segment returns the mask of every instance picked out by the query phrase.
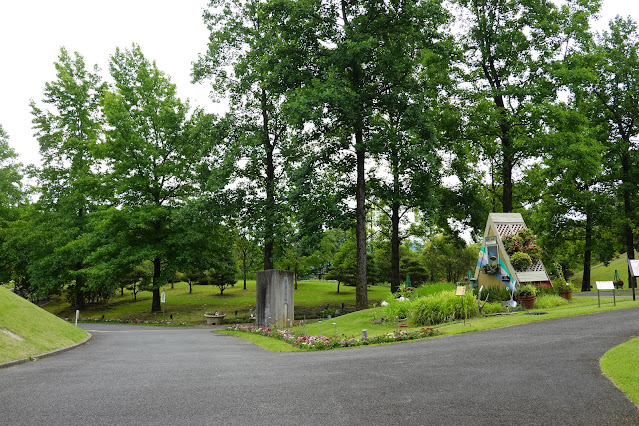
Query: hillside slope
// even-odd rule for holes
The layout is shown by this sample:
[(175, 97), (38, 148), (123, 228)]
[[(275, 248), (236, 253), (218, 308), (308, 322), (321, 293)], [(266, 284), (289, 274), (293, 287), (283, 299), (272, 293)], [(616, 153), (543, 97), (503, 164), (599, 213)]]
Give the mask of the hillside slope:
[[(599, 264), (591, 268), (591, 284), (594, 289), (595, 287), (595, 281), (610, 281), (614, 280), (614, 274), (616, 269), (619, 273), (620, 279), (625, 282), (624, 289), (628, 289), (628, 276), (627, 255), (624, 253), (619, 257), (611, 261), (609, 265)], [(583, 275), (583, 271), (572, 276), (569, 280), (575, 285), (577, 289), (580, 289)], [(635, 258), (637, 258), (637, 254), (635, 254)]]
[(85, 339), (89, 335), (83, 330), (78, 328), (51, 314), (0, 286), (0, 363), (26, 358), (69, 346)]

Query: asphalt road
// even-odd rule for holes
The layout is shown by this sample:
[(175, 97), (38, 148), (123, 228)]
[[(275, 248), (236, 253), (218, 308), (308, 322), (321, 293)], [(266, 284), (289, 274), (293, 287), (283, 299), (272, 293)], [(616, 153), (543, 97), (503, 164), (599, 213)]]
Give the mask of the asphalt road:
[(238, 338), (213, 334), (206, 329), (142, 327), (86, 324), (95, 336), (88, 344), (56, 356), (0, 370), (0, 425), (252, 425), (412, 425), (499, 425), (503, 424), (584, 425), (639, 425), (639, 409), (600, 373), (598, 359), (609, 349), (639, 334), (639, 308), (628, 309), (401, 344), (324, 352), (270, 353)]

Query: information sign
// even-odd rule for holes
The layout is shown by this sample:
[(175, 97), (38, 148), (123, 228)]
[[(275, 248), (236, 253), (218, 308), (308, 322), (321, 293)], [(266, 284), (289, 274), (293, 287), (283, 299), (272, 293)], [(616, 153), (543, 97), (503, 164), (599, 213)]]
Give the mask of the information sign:
[(629, 259), (628, 258), (628, 263), (631, 274), (635, 277), (639, 277), (639, 260)]
[(614, 282), (612, 281), (596, 281), (596, 284), (597, 290), (614, 290)]
[(466, 293), (466, 287), (464, 286), (457, 286), (456, 291), (456, 295), (460, 296), (464, 296)]
[(165, 292), (162, 292), (161, 295), (161, 303), (165, 303)]

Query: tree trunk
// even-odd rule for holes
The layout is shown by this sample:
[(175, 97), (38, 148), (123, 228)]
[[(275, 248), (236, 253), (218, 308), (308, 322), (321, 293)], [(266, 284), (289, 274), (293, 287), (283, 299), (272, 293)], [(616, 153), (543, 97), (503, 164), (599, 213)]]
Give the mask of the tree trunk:
[(513, 184), (512, 177), (513, 163), (510, 151), (510, 141), (507, 137), (502, 139), (503, 158), (502, 159), (502, 176), (503, 180), (502, 195), (502, 211), (505, 213), (510, 213), (513, 209)]
[(591, 270), (592, 240), (592, 222), (591, 215), (587, 212), (586, 219), (585, 236), (584, 259), (583, 269), (582, 286), (582, 291), (590, 291), (591, 289), (590, 281), (591, 277), (590, 268)]
[(85, 300), (84, 293), (81, 289), (82, 282), (79, 283), (77, 278), (76, 278), (75, 299), (76, 305), (76, 309), (79, 310), (84, 309), (85, 305)]
[(270, 140), (267, 104), (267, 98), (266, 91), (262, 88), (261, 95), (261, 104), (263, 123), (263, 130), (264, 146), (266, 157), (266, 162), (265, 166), (266, 170), (266, 201), (264, 229), (264, 270), (273, 269), (273, 251), (274, 247), (273, 236), (274, 229), (273, 222), (275, 215), (275, 172), (273, 156), (274, 147)]
[(161, 308), (160, 293), (159, 284), (161, 269), (161, 264), (160, 259), (157, 257), (153, 259), (153, 270), (152, 293), (153, 295), (151, 312), (160, 312)]
[(392, 214), (391, 221), (392, 225), (391, 246), (391, 293), (395, 293), (399, 291), (400, 285), (400, 255), (399, 251), (400, 249), (399, 226), (399, 202), (393, 202), (392, 209)]
[(360, 127), (356, 132), (357, 181), (356, 188), (356, 228), (357, 250), (357, 266), (356, 289), (356, 310), (368, 309), (367, 292), (367, 247), (366, 242), (367, 238), (366, 221), (366, 212), (365, 165), (365, 150), (363, 146), (363, 133)]
[(337, 284), (338, 282), (337, 289), (337, 293), (340, 293), (340, 282), (338, 279)]
[(243, 249), (242, 252), (243, 260), (242, 258), (243, 266), (242, 265), (243, 272), (243, 289), (246, 290), (247, 288), (247, 249)]
[[(626, 242), (627, 258), (630, 259), (634, 259), (634, 242), (633, 231), (630, 223), (632, 215), (631, 194), (628, 188), (630, 184), (630, 160), (629, 155), (626, 151), (622, 156), (621, 160), (622, 166), (622, 194), (624, 205), (624, 233)], [(636, 277), (633, 277), (629, 265), (628, 267), (628, 288), (636, 288)], [(631, 146), (629, 141), (627, 141), (627, 146)]]
[[(364, 105), (360, 104), (355, 106), (359, 108), (358, 116), (355, 119), (353, 125), (355, 140), (356, 166), (357, 179), (356, 186), (356, 236), (357, 248), (356, 261), (357, 265), (356, 276), (356, 310), (368, 309), (367, 290), (367, 252), (366, 241), (367, 237), (366, 226), (366, 194), (365, 163), (366, 149), (363, 136), (364, 122), (363, 123)], [(360, 64), (355, 60), (352, 63), (351, 85), (355, 93), (361, 93), (361, 79), (363, 71)], [(347, 8), (347, 4), (346, 0), (341, 0), (341, 8), (342, 18), (344, 22), (344, 28), (348, 38), (352, 29), (346, 12)]]

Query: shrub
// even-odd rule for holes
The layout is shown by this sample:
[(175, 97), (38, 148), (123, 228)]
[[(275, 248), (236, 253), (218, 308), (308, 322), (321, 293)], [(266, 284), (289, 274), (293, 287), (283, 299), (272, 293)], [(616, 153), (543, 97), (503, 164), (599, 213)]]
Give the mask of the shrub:
[(450, 320), (472, 317), (478, 315), (478, 308), (476, 300), (472, 294), (468, 294), (464, 296), (456, 296), (454, 291), (444, 291), (437, 294), (419, 298), (412, 302), (409, 313), (409, 318), (412, 323), (423, 325), (431, 325), (440, 324)]
[[(484, 300), (486, 299), (486, 296), (488, 296), (488, 302), (498, 302), (510, 300), (511, 296), (511, 292), (509, 288), (502, 286), (500, 287), (493, 287), (483, 288), (481, 292), (481, 299)], [(477, 292), (477, 290), (474, 291)]]
[(519, 230), (517, 234), (523, 245), (525, 247), (535, 244), (536, 240), (536, 236), (534, 234), (529, 228), (524, 228), (520, 230)]
[(502, 237), (502, 241), (505, 249), (509, 256), (511, 256), (515, 253), (520, 251), (522, 247), (522, 243), (521, 239), (516, 235), (509, 234)]
[(541, 248), (536, 244), (531, 244), (527, 246), (526, 245), (523, 251), (530, 256), (532, 263), (532, 264), (536, 264), (537, 262), (541, 260)]
[(558, 294), (558, 290), (554, 287), (540, 287), (538, 288), (537, 289), (537, 295), (541, 296), (544, 295), (556, 295)]
[(502, 307), (501, 303), (497, 302), (493, 302), (491, 303), (486, 303), (483, 308), (483, 314), (486, 315), (491, 314), (498, 313), (502, 311)]
[(536, 295), (538, 291), (538, 289), (534, 286), (529, 284), (527, 285), (522, 286), (516, 291), (516, 296), (529, 296)]
[(527, 253), (517, 252), (512, 255), (510, 259), (512, 266), (518, 271), (524, 271), (529, 268), (532, 264), (531, 258)]
[(570, 303), (569, 301), (559, 296), (550, 294), (544, 294), (539, 296), (535, 300), (535, 307), (537, 308), (546, 309), (558, 306), (566, 305)]
[(386, 315), (393, 321), (396, 317), (401, 318), (407, 318), (410, 310), (411, 303), (412, 302), (408, 299), (401, 300), (392, 295), (386, 298), (387, 306), (386, 304), (385, 308)]

